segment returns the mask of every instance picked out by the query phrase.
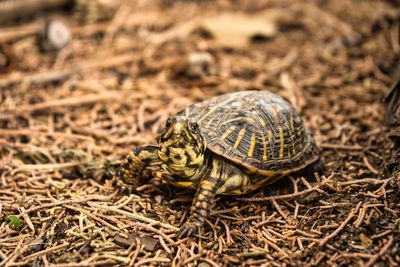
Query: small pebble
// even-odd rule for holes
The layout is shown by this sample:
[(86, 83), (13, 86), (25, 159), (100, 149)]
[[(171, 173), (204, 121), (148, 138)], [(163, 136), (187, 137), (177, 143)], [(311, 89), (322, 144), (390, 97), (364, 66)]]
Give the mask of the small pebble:
[(190, 78), (201, 78), (205, 76), (211, 75), (215, 75), (217, 73), (217, 69), (215, 60), (210, 53), (203, 52), (195, 52), (197, 53), (192, 53), (187, 56), (182, 67), (180, 68), (179, 73)]
[(57, 20), (53, 20), (48, 22), (47, 22), (43, 30), (40, 35), (40, 45), (43, 51), (57, 51), (63, 48), (69, 43), (71, 39), (71, 35), (70, 31), (66, 25), (62, 22)]

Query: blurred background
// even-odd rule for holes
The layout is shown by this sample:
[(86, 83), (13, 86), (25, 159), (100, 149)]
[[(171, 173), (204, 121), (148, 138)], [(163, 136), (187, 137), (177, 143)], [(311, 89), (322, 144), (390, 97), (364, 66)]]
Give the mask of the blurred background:
[[(384, 127), (385, 106), (383, 98), (400, 78), (400, 1), (367, 0), (363, 1), (338, 0), (324, 1), (264, 0), (256, 1), (235, 0), (199, 1), (146, 0), (128, 1), (94, 0), (0, 0), (0, 221), (0, 244), (14, 237), (11, 245), (0, 247), (0, 263), (30, 264), (34, 261), (30, 254), (52, 248), (45, 258), (34, 260), (38, 266), (76, 261), (76, 250), (80, 256), (79, 261), (95, 264), (127, 264), (132, 261), (154, 259), (149, 263), (226, 265), (243, 263), (257, 265), (268, 263), (293, 265), (326, 263), (333, 265), (373, 264), (381, 261), (393, 266), (399, 264), (398, 203), (397, 167), (399, 161), (389, 136), (398, 134)], [(114, 239), (117, 230), (106, 224), (105, 236), (100, 236), (91, 228), (80, 228), (80, 234), (74, 234), (79, 221), (77, 216), (84, 216), (89, 223), (100, 225), (105, 221), (129, 231), (139, 226), (121, 215), (112, 217), (105, 211), (99, 212), (102, 222), (86, 214), (98, 212), (84, 203), (89, 199), (115, 205), (131, 201), (137, 203), (136, 212), (178, 227), (191, 201), (174, 201), (177, 195), (165, 188), (146, 187), (138, 199), (117, 194), (113, 185), (113, 170), (133, 147), (152, 142), (168, 117), (191, 103), (224, 93), (240, 90), (269, 90), (286, 98), (301, 115), (321, 148), (327, 171), (326, 176), (333, 179), (325, 195), (320, 192), (302, 200), (281, 201), (276, 205), (221, 199), (216, 209), (222, 209), (210, 219), (214, 226), (197, 245), (186, 240), (180, 245), (168, 241), (167, 249), (147, 248), (146, 253), (138, 252), (133, 260), (127, 249), (132, 243)], [(49, 226), (36, 214), (49, 215), (47, 204), (53, 201), (70, 200), (78, 197), (88, 198), (69, 208), (60, 204), (52, 212), (53, 237), (45, 233)], [(349, 213), (356, 218), (322, 250), (317, 243), (345, 221)], [(171, 237), (171, 229), (161, 233), (139, 228), (152, 241)], [(25, 220), (21, 229), (6, 220), (5, 214), (16, 214)], [(21, 252), (17, 250), (20, 243), (26, 246), (39, 238), (43, 244)], [(263, 229), (266, 216), (275, 223)], [(127, 253), (130, 257), (114, 258), (116, 252)], [(29, 210), (34, 204), (40, 208), (24, 213), (21, 208)], [(265, 253), (240, 255), (245, 252), (259, 252), (261, 247)], [(236, 211), (224, 218), (224, 209)], [(75, 246), (57, 247), (64, 241)], [(279, 188), (281, 194), (291, 192), (288, 188)], [(85, 243), (88, 236), (98, 243)], [(389, 96), (397, 105), (397, 94)]]

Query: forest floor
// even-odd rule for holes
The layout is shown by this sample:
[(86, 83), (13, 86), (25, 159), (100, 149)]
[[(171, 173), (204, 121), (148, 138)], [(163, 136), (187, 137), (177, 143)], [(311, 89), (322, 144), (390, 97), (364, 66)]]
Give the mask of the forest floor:
[[(400, 180), (384, 120), (385, 108), (383, 100), (400, 69), (400, 47), (399, 43), (400, 5), (394, 1), (291, 1), (287, 0), (251, 1), (91, 1), (80, 0), (69, 12), (48, 11), (20, 19), (3, 22), (0, 29), (0, 266), (84, 266), (109, 265), (203, 266), (400, 266)], [(133, 147), (153, 142), (168, 117), (192, 103), (237, 90), (268, 90), (282, 96), (294, 105), (315, 138), (326, 166), (326, 172), (312, 181), (299, 177), (290, 177), (247, 196), (219, 196), (201, 233), (189, 238), (178, 239), (175, 232), (187, 218), (194, 192), (175, 189), (155, 178), (129, 195), (117, 187), (112, 173)], [(44, 22), (51, 19), (62, 21), (70, 31), (71, 41), (58, 52), (41, 48)]]

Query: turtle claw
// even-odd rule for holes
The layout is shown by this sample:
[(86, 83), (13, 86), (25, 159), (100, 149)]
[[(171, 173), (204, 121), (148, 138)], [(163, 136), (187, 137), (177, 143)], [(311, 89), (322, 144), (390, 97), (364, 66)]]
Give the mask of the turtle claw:
[(200, 227), (199, 223), (195, 222), (186, 222), (183, 226), (182, 225), (178, 231), (177, 236), (180, 239), (186, 237), (188, 237), (196, 233), (200, 228)]
[(132, 194), (134, 190), (137, 187), (134, 185), (127, 184), (122, 180), (117, 178), (117, 180), (115, 182), (121, 193), (125, 193)]
[(138, 179), (137, 179), (130, 177), (129, 171), (125, 165), (124, 165), (117, 169), (116, 174), (116, 182), (117, 186), (121, 189), (121, 192), (131, 194), (139, 185)]
[(120, 186), (120, 184), (118, 184), (119, 186), (119, 191), (122, 195), (123, 194), (129, 195), (134, 193), (134, 190), (130, 188)]

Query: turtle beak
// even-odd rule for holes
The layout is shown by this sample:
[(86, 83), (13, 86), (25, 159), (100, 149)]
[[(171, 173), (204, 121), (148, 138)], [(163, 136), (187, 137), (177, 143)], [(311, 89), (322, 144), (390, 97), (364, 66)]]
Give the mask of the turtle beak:
[[(160, 137), (159, 142), (164, 145), (179, 148), (185, 147), (188, 145), (192, 146), (198, 149), (198, 151), (203, 151), (203, 144), (201, 136), (198, 130), (198, 124), (194, 123), (188, 121), (187, 118), (181, 117), (176, 117), (170, 120)], [(193, 126), (196, 126), (195, 130)]]
[(166, 131), (162, 136), (163, 141), (164, 140), (173, 140), (173, 144), (181, 145), (185, 143), (189, 143), (193, 141), (193, 137), (190, 134), (185, 124), (181, 123), (175, 123), (168, 129)]

